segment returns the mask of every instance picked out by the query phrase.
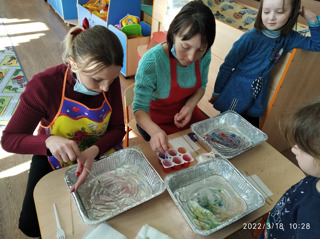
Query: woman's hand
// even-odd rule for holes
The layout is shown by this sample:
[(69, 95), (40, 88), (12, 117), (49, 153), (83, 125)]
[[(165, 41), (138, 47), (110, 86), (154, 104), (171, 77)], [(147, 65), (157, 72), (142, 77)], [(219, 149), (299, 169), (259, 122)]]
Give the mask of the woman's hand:
[(52, 135), (47, 138), (45, 142), (46, 146), (50, 151), (55, 158), (60, 161), (66, 163), (70, 161), (74, 161), (78, 159), (80, 157), (81, 153), (76, 142), (59, 136)]
[(158, 128), (154, 133), (150, 135), (151, 139), (150, 140), (150, 145), (153, 151), (156, 152), (161, 152), (163, 153), (169, 150), (168, 141), (168, 137), (166, 133), (159, 127)]
[(318, 22), (317, 15), (308, 9), (303, 6), (302, 5), (299, 12), (302, 17), (305, 18), (308, 23), (314, 23)]
[(188, 105), (184, 105), (186, 106), (183, 106), (179, 113), (177, 113), (174, 117), (174, 123), (178, 128), (182, 128), (188, 124), (190, 122), (194, 108)]
[(75, 191), (85, 182), (88, 175), (87, 169), (86, 171), (83, 166), (84, 164), (90, 171), (92, 168), (92, 167), (95, 157), (98, 155), (99, 151), (98, 147), (95, 145), (94, 145), (90, 147), (82, 152), (81, 151), (81, 155), (79, 158), (76, 172), (76, 176), (79, 177), (77, 181), (70, 189), (70, 191), (71, 193)]

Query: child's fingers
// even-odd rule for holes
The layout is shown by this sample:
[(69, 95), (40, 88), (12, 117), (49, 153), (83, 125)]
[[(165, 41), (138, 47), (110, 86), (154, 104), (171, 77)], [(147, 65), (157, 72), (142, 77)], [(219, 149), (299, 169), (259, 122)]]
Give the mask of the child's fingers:
[(77, 164), (76, 177), (79, 177), (83, 170), (83, 164), (79, 163)]
[(71, 193), (78, 190), (78, 189), (85, 181), (88, 175), (87, 171), (84, 171), (79, 177), (77, 181), (70, 189), (70, 191)]

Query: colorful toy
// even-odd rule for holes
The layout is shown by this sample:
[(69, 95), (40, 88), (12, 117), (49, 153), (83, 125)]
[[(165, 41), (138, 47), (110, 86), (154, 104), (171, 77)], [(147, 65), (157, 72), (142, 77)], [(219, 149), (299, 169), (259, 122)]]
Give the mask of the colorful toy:
[(120, 20), (120, 23), (122, 27), (126, 26), (127, 25), (136, 24), (140, 24), (140, 18), (132, 15), (127, 14), (125, 17)]
[(127, 36), (132, 38), (133, 37), (142, 36), (140, 21), (140, 19), (139, 17), (127, 14), (125, 17), (120, 20), (120, 23), (121, 29)]
[(107, 21), (108, 11), (108, 7), (105, 8), (107, 9), (101, 10), (99, 11), (101, 12), (96, 11), (92, 11), (92, 15), (93, 14), (99, 17), (105, 21)]
[(100, 11), (105, 9), (109, 4), (109, 0), (90, 0), (84, 5), (82, 5), (86, 8), (92, 11), (96, 11), (100, 12)]

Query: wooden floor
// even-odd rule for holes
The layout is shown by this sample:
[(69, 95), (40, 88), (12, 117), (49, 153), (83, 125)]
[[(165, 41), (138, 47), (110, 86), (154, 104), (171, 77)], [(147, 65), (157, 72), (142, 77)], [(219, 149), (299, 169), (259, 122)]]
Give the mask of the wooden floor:
[[(26, 1), (16, 0), (0, 0), (0, 17), (4, 20), (6, 27), (13, 42), (19, 59), (28, 80), (30, 80), (33, 75), (50, 67), (61, 63), (61, 50), (60, 43), (70, 27), (66, 25), (53, 9), (47, 3), (42, 0), (30, 0)], [(31, 155), (23, 155), (9, 154), (0, 149), (0, 238), (7, 239), (20, 239), (27, 238), (18, 230), (18, 220), (25, 191)], [(246, 230), (242, 230), (237, 233), (229, 237), (229, 239), (252, 239), (251, 231)], [(134, 78), (128, 79), (121, 77), (122, 90), (134, 82)], [(130, 145), (135, 145), (142, 141), (137, 137), (130, 140)]]

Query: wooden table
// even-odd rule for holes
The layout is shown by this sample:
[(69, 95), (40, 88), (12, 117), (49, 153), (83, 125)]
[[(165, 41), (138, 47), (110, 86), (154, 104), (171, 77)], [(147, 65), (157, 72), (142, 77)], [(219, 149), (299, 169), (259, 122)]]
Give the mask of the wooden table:
[[(235, 167), (248, 175), (256, 174), (274, 194), (270, 197), (266, 198), (266, 204), (261, 208), (230, 225), (212, 234), (206, 238), (225, 238), (238, 230), (243, 228), (243, 224), (252, 222), (261, 217), (272, 209), (275, 204), (287, 189), (304, 177), (303, 172), (290, 161), (268, 144), (265, 142), (230, 160)], [(60, 223), (66, 234), (66, 239), (75, 238), (81, 238), (89, 227), (83, 223), (67, 186), (64, 180), (64, 174), (67, 168), (63, 168), (52, 172), (43, 177), (38, 183), (34, 191), (34, 198), (40, 226), (42, 238), (56, 238), (56, 225), (52, 203), (56, 204), (58, 213), (60, 218)], [(135, 238), (142, 226), (147, 224), (176, 239), (183, 238), (204, 238), (194, 233), (182, 216), (166, 190), (163, 194), (134, 208), (106, 221), (114, 228), (130, 239)], [(162, 178), (169, 174), (164, 173), (160, 164), (158, 163), (157, 156), (151, 149), (148, 142), (146, 142), (138, 146)], [(171, 139), (185, 134), (191, 131), (187, 130), (170, 136)], [(200, 145), (199, 153), (206, 153), (205, 148)], [(190, 166), (196, 165), (198, 161), (194, 160)], [(193, 152), (195, 158), (198, 155)]]

